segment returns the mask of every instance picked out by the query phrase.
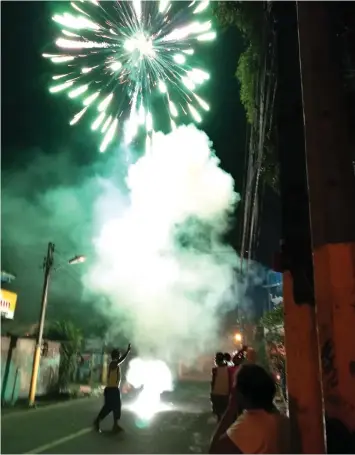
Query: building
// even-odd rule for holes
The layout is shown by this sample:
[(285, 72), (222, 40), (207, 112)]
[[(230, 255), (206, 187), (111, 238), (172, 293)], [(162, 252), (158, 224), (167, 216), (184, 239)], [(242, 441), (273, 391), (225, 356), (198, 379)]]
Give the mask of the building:
[(14, 292), (7, 289), (7, 285), (13, 282), (16, 277), (12, 274), (6, 271), (2, 270), (1, 273), (1, 288), (0, 303), (1, 319), (14, 319), (15, 309), (16, 311), (17, 298), (17, 294)]

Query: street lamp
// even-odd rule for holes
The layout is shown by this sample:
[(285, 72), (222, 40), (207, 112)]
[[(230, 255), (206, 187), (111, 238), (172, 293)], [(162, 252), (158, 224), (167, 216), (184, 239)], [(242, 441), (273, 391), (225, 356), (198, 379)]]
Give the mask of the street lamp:
[(17, 278), (16, 277), (16, 276), (10, 273), (3, 270), (1, 272), (1, 282), (5, 282), (10, 283)]
[(72, 265), (85, 262), (86, 260), (86, 256), (82, 255), (77, 255), (68, 261), (68, 264), (71, 265)]
[[(47, 255), (44, 262), (44, 279), (41, 304), (40, 318), (33, 361), (32, 371), (29, 394), (29, 406), (34, 406), (35, 400), (38, 374), (41, 354), (41, 350), (46, 311), (50, 276), (54, 263), (54, 255), (55, 245), (51, 242), (48, 244)], [(84, 262), (86, 258), (81, 255), (77, 255), (68, 261), (68, 264), (71, 265)]]

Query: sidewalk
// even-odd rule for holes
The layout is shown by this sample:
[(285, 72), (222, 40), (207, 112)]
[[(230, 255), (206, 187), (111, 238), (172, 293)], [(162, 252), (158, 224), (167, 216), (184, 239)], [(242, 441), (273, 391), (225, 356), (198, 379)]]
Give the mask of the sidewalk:
[[(102, 396), (103, 392), (103, 386), (98, 386), (93, 388), (87, 385), (75, 385), (69, 394), (62, 394), (55, 396), (48, 396), (38, 397), (36, 400), (35, 409), (41, 409), (39, 408), (58, 406), (71, 402), (85, 398), (96, 397)], [(31, 411), (28, 405), (28, 398), (19, 400), (13, 405), (5, 405), (1, 406), (1, 416), (4, 417), (11, 414), (21, 412)]]

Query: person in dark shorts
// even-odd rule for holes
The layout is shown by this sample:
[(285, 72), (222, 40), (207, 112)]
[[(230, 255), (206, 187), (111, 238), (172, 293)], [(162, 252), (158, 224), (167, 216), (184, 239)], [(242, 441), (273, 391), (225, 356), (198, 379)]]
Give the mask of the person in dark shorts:
[(212, 411), (217, 417), (218, 421), (221, 420), (224, 413), (227, 408), (229, 400), (230, 386), (230, 377), (229, 368), (227, 363), (225, 359), (225, 355), (221, 352), (217, 352), (215, 358), (215, 366), (212, 370), (211, 393), (211, 397)]
[(111, 361), (109, 365), (107, 379), (107, 384), (104, 391), (104, 404), (102, 408), (94, 422), (94, 426), (97, 431), (100, 432), (100, 422), (112, 412), (114, 420), (113, 431), (117, 432), (122, 430), (118, 423), (121, 417), (121, 399), (120, 386), (121, 376), (120, 365), (126, 360), (131, 348), (130, 343), (126, 352), (121, 356), (120, 350), (114, 349), (111, 354)]

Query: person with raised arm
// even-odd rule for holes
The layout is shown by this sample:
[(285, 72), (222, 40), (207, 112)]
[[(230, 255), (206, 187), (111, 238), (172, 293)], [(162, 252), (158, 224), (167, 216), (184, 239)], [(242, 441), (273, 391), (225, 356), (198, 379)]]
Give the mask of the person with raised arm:
[(228, 405), (230, 390), (230, 381), (231, 379), (228, 365), (225, 359), (225, 355), (221, 352), (217, 352), (215, 358), (215, 365), (212, 369), (211, 392), (210, 398), (211, 398), (212, 409), (212, 413), (217, 417), (218, 421), (221, 419)]
[(122, 356), (118, 349), (114, 349), (111, 354), (111, 361), (108, 368), (107, 380), (107, 384), (104, 390), (104, 404), (97, 417), (94, 422), (94, 426), (97, 431), (100, 432), (100, 422), (112, 412), (114, 421), (112, 432), (118, 432), (123, 430), (118, 423), (121, 417), (121, 393), (120, 391), (121, 375), (120, 365), (125, 361), (131, 349), (130, 343), (126, 351)]

